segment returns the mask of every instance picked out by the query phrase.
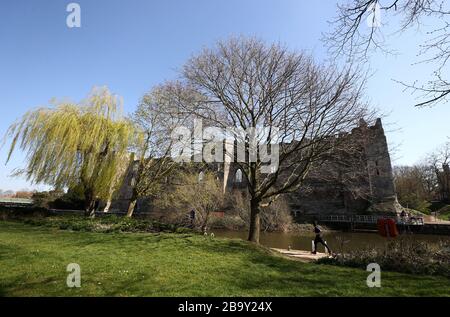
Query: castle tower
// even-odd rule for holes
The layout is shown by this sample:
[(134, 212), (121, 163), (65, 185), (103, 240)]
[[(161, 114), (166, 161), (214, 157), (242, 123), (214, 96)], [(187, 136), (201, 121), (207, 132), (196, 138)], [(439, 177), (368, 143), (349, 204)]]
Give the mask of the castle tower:
[(439, 182), (440, 195), (441, 195), (440, 199), (444, 201), (449, 201), (450, 199), (450, 168), (449, 164), (443, 164), (442, 167), (442, 171), (437, 171), (437, 174)]
[(401, 208), (397, 201), (392, 168), (387, 142), (381, 119), (378, 118), (374, 126), (367, 127), (366, 144), (365, 149), (367, 161), (367, 170), (370, 189), (371, 202), (372, 204), (371, 209), (374, 211), (393, 213), (393, 212), (398, 213)]

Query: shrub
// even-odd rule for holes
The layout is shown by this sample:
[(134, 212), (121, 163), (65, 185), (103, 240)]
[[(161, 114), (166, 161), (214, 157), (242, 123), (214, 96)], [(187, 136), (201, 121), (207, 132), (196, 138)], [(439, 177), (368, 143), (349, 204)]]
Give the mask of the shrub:
[(365, 269), (369, 263), (378, 263), (383, 270), (420, 274), (441, 275), (450, 277), (450, 243), (447, 241), (442, 241), (436, 245), (431, 245), (425, 242), (415, 240), (413, 236), (400, 237), (387, 243), (385, 249), (376, 248), (357, 250), (335, 256), (334, 258), (326, 258), (319, 260), (319, 263), (324, 263), (344, 266), (359, 267)]
[(32, 196), (33, 202), (34, 200), (34, 205), (35, 207), (49, 209), (54, 201), (61, 197), (64, 193), (61, 191), (49, 191), (45, 192), (35, 192)]
[(445, 206), (441, 208), (437, 211), (438, 215), (439, 218), (445, 220), (450, 220), (450, 205), (445, 205)]
[(237, 230), (241, 230), (247, 228), (247, 224), (246, 223), (241, 217), (237, 216), (229, 215), (225, 215), (225, 216), (221, 218), (217, 218), (213, 217), (210, 221), (210, 227), (214, 229), (222, 229)]
[(193, 231), (174, 224), (167, 224), (152, 220), (121, 217), (110, 215), (101, 216), (93, 219), (85, 217), (81, 215), (57, 215), (46, 213), (26, 213), (23, 211), (17, 213), (4, 211), (0, 213), (2, 220), (13, 220), (22, 222), (30, 225), (57, 228), (62, 230), (66, 230), (109, 233), (114, 232), (170, 232), (189, 233)]

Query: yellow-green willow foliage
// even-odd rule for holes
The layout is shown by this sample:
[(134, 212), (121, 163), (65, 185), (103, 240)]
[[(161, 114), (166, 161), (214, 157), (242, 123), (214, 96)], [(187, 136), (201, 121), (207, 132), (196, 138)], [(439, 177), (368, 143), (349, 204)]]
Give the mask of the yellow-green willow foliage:
[(70, 187), (81, 183), (85, 191), (86, 207), (87, 211), (92, 211), (96, 199), (108, 199), (111, 194), (111, 184), (117, 184), (116, 178), (121, 176), (118, 171), (129, 161), (127, 152), (135, 134), (132, 124), (121, 117), (121, 103), (119, 98), (111, 93), (106, 87), (101, 88), (94, 88), (88, 98), (79, 104), (63, 102), (56, 102), (51, 108), (40, 108), (27, 113), (9, 128), (7, 136), (13, 138), (8, 157), (8, 162), (14, 150), (19, 147), (27, 153), (27, 167), (17, 173), (24, 175), (32, 182), (49, 184), (59, 188)]

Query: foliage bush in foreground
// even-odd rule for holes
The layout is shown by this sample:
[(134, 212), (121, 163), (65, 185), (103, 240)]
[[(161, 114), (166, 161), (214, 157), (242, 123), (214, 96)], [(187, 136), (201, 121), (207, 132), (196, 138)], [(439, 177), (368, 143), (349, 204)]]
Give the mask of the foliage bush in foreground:
[(357, 267), (365, 269), (369, 263), (379, 263), (381, 270), (392, 271), (396, 271), (404, 273), (440, 275), (450, 277), (450, 243), (447, 241), (442, 241), (435, 245), (431, 245), (425, 242), (416, 240), (411, 237), (401, 237), (394, 240), (387, 242), (385, 249), (379, 248), (365, 249), (352, 251), (348, 253), (339, 254), (333, 258), (327, 258), (317, 261), (323, 264), (331, 264), (343, 266)]
[(444, 207), (440, 208), (437, 212), (440, 219), (449, 221), (450, 219), (450, 205), (445, 205)]
[(152, 220), (144, 219), (139, 219), (123, 217), (112, 215), (107, 215), (96, 218), (87, 218), (80, 215), (51, 215), (43, 210), (39, 212), (37, 211), (22, 212), (19, 214), (6, 211), (0, 211), (2, 220), (12, 220), (21, 222), (32, 225), (67, 230), (91, 232), (102, 232), (106, 233), (119, 232), (155, 232), (188, 233), (193, 231), (173, 224), (167, 224)]

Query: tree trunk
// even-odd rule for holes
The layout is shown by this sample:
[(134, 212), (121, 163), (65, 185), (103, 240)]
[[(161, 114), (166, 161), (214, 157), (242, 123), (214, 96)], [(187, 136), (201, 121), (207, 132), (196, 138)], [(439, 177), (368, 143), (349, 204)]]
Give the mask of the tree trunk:
[(95, 206), (96, 202), (95, 199), (89, 199), (86, 203), (85, 215), (91, 218), (94, 218), (95, 216)]
[(137, 202), (137, 198), (133, 197), (132, 197), (129, 204), (127, 213), (127, 217), (130, 217), (131, 218), (135, 209)]
[(207, 230), (207, 226), (209, 221), (209, 217), (210, 213), (208, 212), (206, 215), (201, 227), (201, 232), (203, 233)]
[(251, 200), (250, 205), (250, 224), (248, 241), (254, 242), (258, 244), (259, 244), (260, 230), (260, 210), (259, 201), (253, 200)]
[(89, 214), (90, 219), (91, 218), (95, 218), (95, 212), (96, 212), (95, 208), (92, 208)]
[(88, 190), (86, 190), (85, 193), (85, 215), (89, 217), (94, 218), (95, 216), (95, 207), (96, 201), (92, 191)]
[(112, 201), (110, 198), (107, 202), (105, 207), (103, 211), (104, 213), (108, 213), (110, 209), (112, 202)]

